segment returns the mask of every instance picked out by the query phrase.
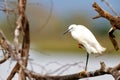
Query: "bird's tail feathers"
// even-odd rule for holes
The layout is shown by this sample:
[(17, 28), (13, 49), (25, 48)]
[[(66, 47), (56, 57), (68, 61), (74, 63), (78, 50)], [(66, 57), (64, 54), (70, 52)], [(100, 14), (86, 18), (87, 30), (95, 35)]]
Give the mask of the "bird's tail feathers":
[(99, 54), (101, 54), (106, 51), (106, 48), (102, 47), (101, 48), (99, 51)]
[(101, 49), (97, 52), (100, 54), (95, 57), (99, 57), (103, 55), (103, 54), (106, 50), (107, 49), (101, 46)]

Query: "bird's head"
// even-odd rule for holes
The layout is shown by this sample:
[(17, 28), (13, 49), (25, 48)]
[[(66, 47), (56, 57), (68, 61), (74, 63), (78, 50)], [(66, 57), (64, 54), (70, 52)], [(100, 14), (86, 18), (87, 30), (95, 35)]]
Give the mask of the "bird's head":
[(73, 24), (69, 26), (68, 29), (62, 34), (65, 34), (69, 32), (74, 31), (77, 25), (75, 24)]

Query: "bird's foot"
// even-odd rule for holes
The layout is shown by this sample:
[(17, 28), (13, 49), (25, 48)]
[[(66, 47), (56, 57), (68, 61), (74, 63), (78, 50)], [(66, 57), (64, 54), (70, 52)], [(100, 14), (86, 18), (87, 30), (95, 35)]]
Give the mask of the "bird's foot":
[(87, 75), (87, 71), (85, 70), (83, 71), (82, 71), (79, 73), (80, 77), (87, 76), (86, 73)]

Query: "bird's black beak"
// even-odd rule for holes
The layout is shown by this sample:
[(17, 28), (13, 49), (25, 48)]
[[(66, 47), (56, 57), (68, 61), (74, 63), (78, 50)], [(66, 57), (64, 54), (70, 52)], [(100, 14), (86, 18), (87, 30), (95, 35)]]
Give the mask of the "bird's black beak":
[(69, 28), (68, 30), (67, 30), (62, 34), (64, 35), (69, 32)]

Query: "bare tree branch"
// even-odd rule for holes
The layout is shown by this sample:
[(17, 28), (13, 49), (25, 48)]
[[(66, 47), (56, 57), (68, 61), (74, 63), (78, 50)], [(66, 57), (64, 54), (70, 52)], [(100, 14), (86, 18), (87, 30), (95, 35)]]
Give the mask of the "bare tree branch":
[[(46, 72), (47, 75), (52, 74), (59, 72), (57, 75), (60, 75), (72, 67), (74, 66), (78, 66), (80, 67), (79, 68), (83, 66), (79, 66), (82, 62), (80, 61), (78, 62), (73, 63), (69, 64), (66, 64), (61, 66), (55, 70), (51, 72), (50, 70), (47, 74)], [(59, 63), (55, 62), (53, 63), (57, 63), (57, 64)], [(51, 65), (53, 64), (51, 63), (50, 63)], [(47, 66), (49, 65), (48, 63)]]
[(0, 64), (4, 63), (6, 61), (10, 58), (10, 55), (6, 53), (3, 59), (0, 60)]
[[(8, 80), (12, 80), (16, 73), (18, 73), (19, 77), (19, 80), (26, 80), (28, 78), (30, 80), (34, 80), (32, 79), (39, 80), (76, 80), (86, 78), (99, 76), (103, 75), (108, 74), (112, 75), (115, 79), (116, 80), (120, 80), (120, 64), (117, 65), (113, 67), (106, 67), (105, 63), (103, 62), (100, 63), (101, 65), (100, 69), (94, 71), (84, 72), (86, 71), (81, 71), (78, 73), (66, 75), (58, 76), (56, 76), (42, 75), (33, 71), (29, 70), (26, 68), (28, 63), (29, 55), (30, 39), (29, 26), (29, 22), (25, 13), (26, 6), (27, 0), (18, 0), (18, 18), (16, 22), (16, 28), (14, 32), (14, 44), (15, 50), (5, 36), (2, 32), (1, 30), (0, 33), (0, 44), (3, 50), (4, 49), (6, 51), (6, 55), (9, 54), (7, 57), (1, 60), (0, 59), (0, 63), (1, 63), (5, 62), (8, 58), (12, 58), (13, 59), (17, 62), (7, 79)], [(113, 34), (114, 30), (119, 29), (120, 29), (120, 17), (115, 17), (110, 14), (109, 13), (98, 6), (97, 3), (94, 3), (93, 6), (95, 9), (99, 14), (94, 19), (102, 17), (105, 18), (111, 22), (112, 27), (109, 32), (109, 36), (116, 50), (118, 50), (119, 49), (117, 43)], [(64, 65), (61, 67), (65, 67), (65, 69), (67, 69), (72, 66), (77, 64), (78, 66), (79, 62), (75, 62), (77, 63)], [(21, 33), (22, 35), (22, 47), (20, 50), (19, 45), (19, 37)], [(57, 71), (63, 68), (61, 68), (60, 66), (60, 68), (55, 71)], [(64, 70), (63, 71), (64, 73)]]
[(7, 80), (12, 80), (12, 79), (19, 69), (20, 67), (18, 63), (17, 63), (12, 70), (9, 76), (8, 76)]
[[(26, 58), (22, 60), (22, 66), (26, 68), (27, 67), (28, 59), (29, 50), (30, 44), (30, 38), (29, 29), (29, 25), (28, 20), (25, 14), (25, 12), (27, 0), (18, 0), (18, 8), (19, 16), (21, 16), (21, 18), (20, 23), (17, 24), (21, 24), (21, 29), (23, 33), (23, 39), (22, 43), (23, 41), (22, 46), (21, 57), (24, 58), (22, 57)], [(24, 71), (25, 70), (21, 67), (20, 66), (19, 75), (20, 80), (25, 80), (26, 79)]]
[[(97, 70), (88, 72), (82, 71), (78, 73), (66, 75), (60, 76), (55, 76), (41, 75), (35, 72), (31, 71), (28, 72), (31, 74), (31, 77), (37, 80), (76, 80), (86, 78), (99, 76), (107, 74), (111, 74), (115, 79), (115, 80), (119, 80), (120, 78), (120, 71), (119, 73), (120, 68), (120, 64), (117, 65), (113, 67), (106, 67), (105, 63), (103, 62), (99, 63), (101, 64), (101, 68)], [(25, 73), (27, 73), (26, 71)]]
[(9, 53), (12, 58), (15, 58), (16, 55), (15, 54), (10, 43), (6, 38), (2, 31), (0, 31), (0, 44), (3, 49), (8, 53)]
[(119, 49), (116, 39), (115, 41), (115, 35), (114, 37), (113, 32), (117, 29), (119, 29), (120, 31), (120, 17), (118, 16), (114, 16), (109, 13), (101, 8), (95, 1), (92, 6), (93, 6), (93, 7), (98, 13), (99, 14), (92, 19), (96, 19), (101, 17), (107, 19), (110, 23), (112, 28), (109, 30), (109, 37), (116, 51), (117, 50)]

